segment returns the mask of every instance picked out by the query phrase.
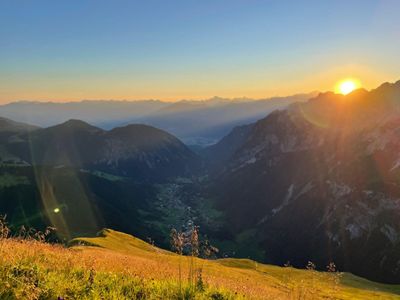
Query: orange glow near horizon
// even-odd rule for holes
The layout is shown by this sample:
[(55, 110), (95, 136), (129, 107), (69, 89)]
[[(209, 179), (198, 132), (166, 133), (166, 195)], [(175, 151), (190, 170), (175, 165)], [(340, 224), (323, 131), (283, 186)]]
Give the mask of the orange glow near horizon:
[[(353, 81), (356, 89), (362, 87), (368, 90), (375, 88), (385, 82), (394, 82), (398, 80), (398, 75), (385, 72), (362, 65), (351, 65), (330, 66), (316, 71), (311, 75), (306, 71), (300, 71), (293, 75), (288, 76), (280, 70), (270, 72), (255, 70), (250, 74), (243, 72), (244, 74), (220, 72), (216, 75), (210, 74), (203, 78), (199, 72), (194, 73), (188, 72), (184, 77), (179, 74), (173, 74), (167, 78), (161, 75), (152, 77), (150, 85), (147, 78), (138, 78), (129, 75), (99, 78), (94, 75), (89, 79), (83, 77), (63, 80), (59, 77), (51, 78), (42, 78), (38, 77), (31, 80), (26, 80), (10, 81), (5, 84), (0, 83), (0, 105), (21, 100), (47, 102), (77, 102), (83, 100), (100, 100), (105, 99), (134, 101), (138, 100), (155, 99), (170, 102), (179, 101), (183, 99), (192, 100), (205, 100), (216, 96), (229, 99), (240, 98), (264, 99), (279, 96), (284, 97), (301, 93), (333, 91), (342, 94), (346, 94), (338, 86), (345, 81)], [(362, 86), (358, 79), (362, 77)]]

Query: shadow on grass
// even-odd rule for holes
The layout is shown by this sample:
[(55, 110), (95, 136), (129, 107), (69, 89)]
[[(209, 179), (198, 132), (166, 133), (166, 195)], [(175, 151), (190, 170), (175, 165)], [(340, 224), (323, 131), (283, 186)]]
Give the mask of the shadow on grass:
[(400, 295), (400, 285), (390, 284), (383, 284), (374, 282), (354, 275), (349, 273), (345, 273), (343, 277), (341, 278), (340, 282), (342, 285), (354, 288), (367, 290), (372, 291), (377, 291), (390, 293), (398, 295)]

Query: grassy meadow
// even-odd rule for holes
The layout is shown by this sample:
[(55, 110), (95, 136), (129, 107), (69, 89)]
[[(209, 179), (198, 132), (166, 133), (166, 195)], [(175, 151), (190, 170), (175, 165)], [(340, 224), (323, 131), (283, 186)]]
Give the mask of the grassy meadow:
[(300, 270), (289, 267), (280, 267), (261, 264), (247, 259), (229, 259), (207, 260), (179, 255), (159, 248), (129, 235), (106, 229), (94, 238), (81, 238), (73, 240), (68, 248), (58, 245), (53, 245), (32, 240), (14, 238), (0, 239), (0, 299), (158, 299), (400, 299), (400, 286), (377, 284), (350, 274), (333, 272), (319, 272), (312, 270)]

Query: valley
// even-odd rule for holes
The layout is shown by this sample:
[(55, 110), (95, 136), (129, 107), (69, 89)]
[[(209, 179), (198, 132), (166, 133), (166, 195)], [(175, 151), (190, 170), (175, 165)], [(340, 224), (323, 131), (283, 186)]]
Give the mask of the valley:
[(400, 143), (398, 115), (400, 87), (398, 83), (385, 84), (373, 91), (358, 90), (346, 96), (329, 93), (274, 111), (254, 123), (237, 127), (217, 144), (194, 153), (181, 141), (165, 131), (146, 125), (130, 125), (109, 130), (99, 128), (79, 120), (71, 120), (55, 126), (42, 129), (2, 118), (1, 141), (0, 191), (1, 197), (0, 210), (14, 227), (23, 225), (41, 228), (50, 225), (56, 227), (60, 240), (65, 242), (79, 236), (94, 235), (103, 228), (112, 228), (153, 242), (159, 246), (169, 250), (169, 234), (172, 228), (183, 230), (194, 225), (199, 226), (201, 234), (220, 250), (219, 257), (247, 258), (282, 266), (289, 261), (294, 267), (303, 268), (312, 260), (321, 271), (329, 262), (335, 262), (339, 270), (347, 271), (379, 282), (396, 283), (400, 281), (400, 261), (398, 256), (400, 224), (398, 220), (400, 196), (398, 158), (398, 147)]
[(352, 0), (288, 0), (270, 1), (218, 0), (184, 1), (168, 0), (137, 1), (78, 0), (0, 1), (0, 300), (269, 300), (339, 300), (400, 299), (400, 1)]

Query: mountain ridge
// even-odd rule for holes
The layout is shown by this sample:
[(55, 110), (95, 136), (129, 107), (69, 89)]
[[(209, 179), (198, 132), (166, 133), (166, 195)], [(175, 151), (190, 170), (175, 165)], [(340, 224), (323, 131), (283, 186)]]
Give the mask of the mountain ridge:
[(80, 120), (71, 119), (61, 124), (45, 128), (36, 128), (30, 132), (18, 133), (18, 142), (14, 143), (5, 138), (0, 143), (9, 152), (27, 162), (34, 165), (60, 165), (81, 168), (94, 168), (121, 175), (153, 177), (149, 169), (157, 170), (157, 166), (167, 173), (178, 173), (185, 168), (183, 161), (189, 162), (196, 156), (181, 142), (177, 138), (162, 130), (147, 125), (133, 124), (106, 131)]
[[(254, 124), (243, 143), (239, 144), (224, 167), (212, 175), (216, 183), (210, 183), (216, 189), (218, 208), (227, 213), (228, 226), (235, 234), (249, 230), (256, 230), (254, 238), (260, 242), (262, 248), (269, 250), (269, 259), (280, 264), (288, 260), (297, 265), (303, 265), (310, 259), (322, 264), (331, 259), (341, 266), (363, 276), (377, 280), (390, 280), (396, 283), (400, 278), (400, 274), (396, 266), (400, 261), (396, 251), (400, 245), (397, 235), (400, 229), (395, 217), (399, 212), (400, 191), (398, 179), (398, 151), (400, 144), (399, 128), (400, 118), (397, 113), (400, 107), (400, 84), (385, 84), (370, 92), (356, 91), (346, 96), (326, 92), (304, 103), (296, 103), (283, 110), (277, 110)], [(301, 224), (302, 231), (297, 230)]]

